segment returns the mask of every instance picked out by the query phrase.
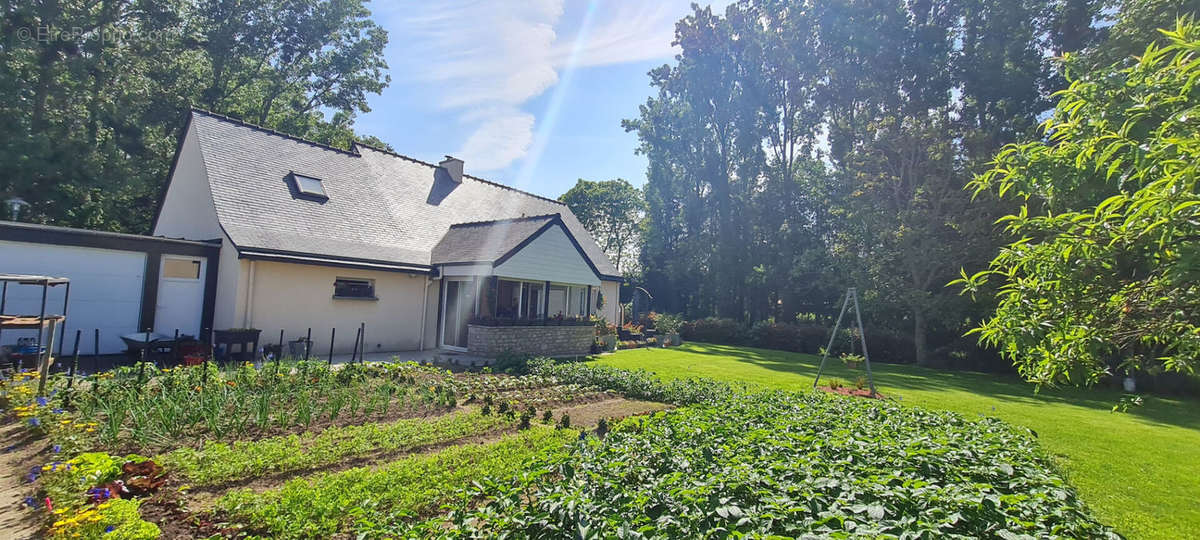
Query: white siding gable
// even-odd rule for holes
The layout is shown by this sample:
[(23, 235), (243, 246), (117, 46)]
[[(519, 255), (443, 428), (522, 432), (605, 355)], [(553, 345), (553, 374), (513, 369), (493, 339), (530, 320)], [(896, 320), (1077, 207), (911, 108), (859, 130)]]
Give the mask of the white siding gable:
[(556, 224), (543, 232), (511, 257), (495, 268), (495, 275), (512, 278), (598, 286), (601, 282), (561, 226)]
[(182, 144), (168, 189), (153, 232), (155, 236), (201, 240), (221, 239), (224, 235), (218, 223), (207, 171), (194, 125), (190, 125)]

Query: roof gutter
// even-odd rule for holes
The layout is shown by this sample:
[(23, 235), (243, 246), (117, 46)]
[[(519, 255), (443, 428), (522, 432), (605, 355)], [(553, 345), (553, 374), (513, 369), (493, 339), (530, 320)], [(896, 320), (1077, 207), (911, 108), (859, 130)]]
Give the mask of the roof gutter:
[(432, 273), (432, 268), (424, 265), (413, 265), (380, 261), (363, 261), (325, 257), (316, 255), (281, 253), (248, 249), (238, 249), (238, 257), (243, 259), (293, 263), (380, 271), (401, 272), (428, 275)]

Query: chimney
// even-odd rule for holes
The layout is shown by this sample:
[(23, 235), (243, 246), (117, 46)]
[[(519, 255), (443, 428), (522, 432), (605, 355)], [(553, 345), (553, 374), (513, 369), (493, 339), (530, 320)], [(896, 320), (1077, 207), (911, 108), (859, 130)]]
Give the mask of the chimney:
[(451, 180), (456, 183), (461, 183), (463, 174), (464, 161), (455, 157), (447, 155), (445, 159), (439, 163), (439, 166), (447, 172)]

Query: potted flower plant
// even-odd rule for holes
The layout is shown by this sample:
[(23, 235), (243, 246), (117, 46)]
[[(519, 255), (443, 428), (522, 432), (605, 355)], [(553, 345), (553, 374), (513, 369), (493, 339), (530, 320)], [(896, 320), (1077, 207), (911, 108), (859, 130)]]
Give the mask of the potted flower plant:
[(616, 350), (617, 346), (617, 330), (615, 326), (608, 324), (606, 320), (602, 317), (597, 317), (593, 316), (591, 320), (595, 328), (597, 339), (601, 344), (602, 352), (611, 352)]
[(676, 315), (666, 314), (659, 314), (655, 320), (655, 324), (660, 336), (660, 341), (663, 346), (677, 346), (682, 343), (679, 330), (682, 325), (682, 318)]

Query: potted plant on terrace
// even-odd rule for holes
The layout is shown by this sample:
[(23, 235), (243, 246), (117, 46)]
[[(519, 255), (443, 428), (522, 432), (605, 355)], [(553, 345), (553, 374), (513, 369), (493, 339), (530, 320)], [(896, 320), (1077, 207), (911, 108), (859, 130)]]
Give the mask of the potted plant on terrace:
[(617, 330), (615, 326), (608, 324), (606, 320), (602, 317), (598, 317), (592, 316), (591, 321), (595, 328), (597, 339), (601, 344), (602, 352), (611, 352), (616, 350), (617, 344)]
[(655, 324), (660, 336), (660, 341), (663, 346), (677, 346), (681, 344), (681, 339), (679, 334), (679, 330), (682, 325), (682, 318), (676, 315), (666, 314), (661, 314), (656, 317)]

